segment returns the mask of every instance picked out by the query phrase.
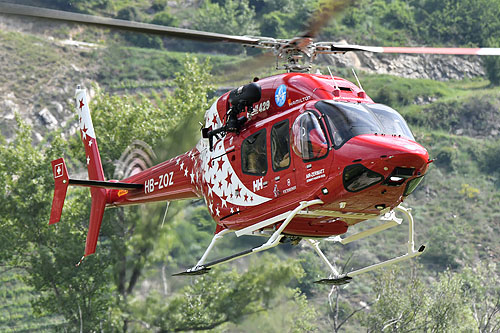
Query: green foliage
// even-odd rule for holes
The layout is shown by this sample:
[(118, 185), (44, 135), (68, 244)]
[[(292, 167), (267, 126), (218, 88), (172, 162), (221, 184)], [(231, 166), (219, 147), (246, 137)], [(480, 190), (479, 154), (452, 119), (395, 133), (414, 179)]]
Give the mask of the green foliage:
[(457, 156), (458, 152), (457, 153), (457, 148), (452, 146), (442, 146), (434, 150), (435, 162), (438, 166), (448, 170), (454, 170)]
[(394, 332), (409, 331), (432, 332), (443, 332), (452, 331), (458, 328), (465, 330), (471, 330), (474, 326), (474, 320), (471, 312), (467, 305), (467, 299), (462, 290), (463, 281), (460, 277), (449, 272), (445, 272), (439, 275), (438, 281), (427, 283), (416, 277), (402, 274), (401, 270), (395, 269), (386, 272), (379, 277), (375, 289), (377, 296), (377, 300), (372, 306), (370, 311), (363, 316), (362, 322), (367, 328), (368, 332), (376, 332), (387, 331)]
[(452, 0), (427, 0), (419, 1), (413, 1), (416, 9), (415, 15), (420, 22), (419, 29), (420, 34), (429, 41), (436, 41), (444, 43), (455, 43), (458, 45), (480, 44), (485, 45), (486, 40), (491, 37), (499, 37), (500, 23), (498, 20), (500, 13), (500, 2), (497, 0), (468, 0), (464, 1)]
[(318, 0), (308, 0), (306, 1), (265, 1), (260, 8), (260, 10), (256, 8), (256, 12), (261, 13), (262, 17), (260, 25), (260, 34), (267, 37), (284, 38), (291, 38), (304, 32), (311, 18), (311, 14), (313, 14), (318, 6)]
[(389, 105), (396, 108), (413, 104), (421, 99), (426, 101), (430, 101), (434, 99), (438, 99), (451, 94), (452, 91), (445, 83), (432, 80), (420, 79), (412, 79), (402, 78), (390, 75), (367, 75), (362, 77), (362, 81), (363, 87), (375, 102)]
[[(484, 65), (487, 73), (488, 78), (491, 84), (496, 86), (500, 85), (500, 58), (497, 56), (487, 56), (484, 61)], [(500, 47), (500, 37), (491, 37), (486, 40), (485, 45), (489, 47)]]
[[(73, 158), (83, 158), (81, 144), (74, 142), (72, 147), (55, 134), (50, 146), (38, 147), (31, 145), (31, 130), (18, 119), (18, 131), (14, 140), (8, 143), (2, 138), (0, 149), (0, 177), (4, 185), (0, 191), (3, 203), (0, 209), (0, 232), (2, 239), (0, 258), (3, 265), (24, 267), (27, 273), (26, 282), (40, 293), (38, 298), (33, 301), (34, 310), (41, 315), (48, 313), (63, 315), (69, 329), (96, 330), (104, 321), (113, 326), (108, 309), (114, 308), (120, 326), (126, 325), (127, 309), (126, 296), (132, 292), (158, 236), (159, 224), (157, 220), (144, 219), (141, 224), (137, 210), (117, 211), (113, 214), (106, 214), (97, 253), (85, 261), (78, 269), (74, 268), (78, 254), (83, 252), (90, 203), (87, 191), (71, 189), (66, 200), (62, 221), (56, 226), (48, 226), (46, 222), (50, 213), (53, 184), (50, 161), (65, 154), (71, 169)], [(130, 97), (110, 97), (98, 90), (91, 106), (96, 131), (103, 154), (103, 163), (108, 176), (113, 174), (113, 162), (133, 139), (141, 137), (153, 145), (159, 144), (170, 129), (175, 128), (192, 115), (202, 113), (208, 106), (209, 76), (207, 63), (203, 67), (194, 59), (187, 60), (184, 71), (197, 76), (195, 80), (188, 80), (184, 74), (178, 74), (174, 81), (178, 89), (172, 93), (165, 92), (155, 105), (143, 96), (137, 99)]]
[(481, 164), (483, 170), (491, 175), (496, 176), (500, 176), (500, 170), (498, 167), (500, 164), (500, 138), (495, 140), (490, 140), (485, 143), (485, 147), (480, 158)]
[(172, 14), (171, 14), (169, 10), (165, 10), (155, 14), (154, 17), (151, 22), (152, 24), (156, 24), (168, 26), (177, 26), (178, 24), (178, 19)]
[(240, 1), (226, 0), (222, 6), (217, 3), (213, 3), (209, 0), (205, 0), (195, 16), (193, 28), (204, 31), (210, 31), (220, 33), (235, 35), (253, 35), (257, 32), (255, 24), (255, 12), (249, 7), (248, 0)]
[[(41, 149), (31, 145), (31, 129), (18, 118), (18, 131), (14, 141), (0, 147), (0, 168), (5, 186), (1, 193), (3, 204), (0, 209), (2, 242), (0, 262), (7, 266), (23, 267), (27, 271), (26, 283), (40, 293), (38, 298), (34, 299), (32, 304), (35, 312), (41, 315), (49, 313), (63, 315), (68, 324), (75, 327), (81, 323), (86, 330), (97, 328), (96, 323), (104, 316), (110, 300), (109, 295), (101, 296), (107, 288), (104, 282), (109, 262), (104, 258), (91, 262), (79, 271), (74, 268), (76, 261), (75, 252), (83, 252), (82, 240), (85, 234), (85, 229), (82, 222), (89, 216), (84, 213), (89, 203), (87, 198), (82, 196), (81, 190), (74, 192), (68, 199), (65, 206), (65, 217), (60, 225), (54, 228), (47, 225), (52, 197), (53, 182), (50, 167), (50, 161), (62, 155), (64, 151), (69, 151), (67, 143), (59, 139), (55, 139), (50, 147)], [(86, 319), (85, 324), (80, 321), (80, 315)], [(70, 219), (74, 224), (63, 223)]]
[[(301, 267), (294, 261), (280, 261), (274, 256), (264, 255), (259, 258), (259, 263), (254, 262), (245, 273), (239, 273), (234, 269), (230, 271), (215, 269), (208, 274), (196, 279), (196, 281), (181, 290), (179, 296), (172, 297), (166, 305), (162, 294), (152, 295), (142, 302), (135, 304), (140, 320), (164, 331), (209, 330), (227, 322), (237, 323), (247, 316), (265, 311), (275, 304), (275, 299), (282, 290), (283, 286), (290, 284), (294, 280), (302, 278), (304, 273)], [(291, 297), (303, 303), (304, 299), (292, 293)], [(311, 323), (299, 323), (298, 327), (310, 327)]]
[(463, 280), (463, 289), (469, 299), (469, 307), (471, 308), (478, 332), (494, 332), (500, 330), (500, 287), (497, 279), (498, 269), (496, 263), (480, 263), (475, 266), (466, 268), (460, 275)]
[(421, 259), (426, 265), (435, 267), (457, 269), (459, 266), (459, 262), (463, 256), (460, 250), (460, 244), (456, 244), (455, 240), (460, 237), (455, 229), (454, 231), (454, 225), (438, 224), (439, 225), (432, 226), (429, 231), (429, 236), (427, 240), (428, 244), (425, 255)]
[(500, 97), (497, 90), (488, 90), (479, 92), (471, 91), (460, 93), (456, 96), (451, 95), (449, 98), (443, 98), (429, 104), (418, 107), (414, 106), (407, 108), (401, 110), (404, 117), (410, 124), (434, 130), (443, 130), (449, 133), (456, 133), (461, 135), (478, 136), (484, 136), (495, 135), (496, 127), (496, 120), (500, 116), (500, 112), (498, 108), (500, 104)]
[(2, 302), (0, 305), (0, 331), (5, 332), (18, 332), (22, 331), (31, 332), (54, 332), (63, 322), (62, 317), (58, 316), (51, 316), (35, 317), (30, 302), (32, 298), (36, 297), (36, 293), (33, 288), (26, 285), (23, 281), (25, 274), (21, 269), (12, 269), (4, 270), (0, 269), (0, 298)]
[[(208, 96), (213, 89), (210, 83), (209, 66), (208, 61), (203, 64), (199, 64), (197, 58), (187, 58), (183, 71), (189, 75), (177, 73), (173, 83), (176, 88), (172, 94), (166, 91), (162, 94), (154, 93), (152, 100), (143, 95), (137, 97), (131, 96), (110, 96), (99, 90), (91, 105), (96, 132), (99, 133), (99, 144), (106, 175), (112, 177), (114, 169), (112, 162), (118, 159), (124, 150), (137, 138), (142, 138), (145, 142), (154, 147), (162, 143), (169, 133), (177, 128), (185, 119), (189, 119), (194, 115), (198, 115), (209, 107), (209, 101)], [(80, 146), (80, 142), (74, 142), (75, 150)]]
[(489, 56), (491, 57), (486, 57), (484, 62), (487, 73), (488, 79), (489, 79), (491, 84), (496, 86), (500, 85), (500, 60), (498, 56)]
[[(102, 64), (101, 68), (97, 76), (98, 81), (106, 90), (113, 89), (126, 89), (129, 93), (136, 93), (136, 88), (151, 88), (158, 91), (165, 87), (171, 90), (174, 86), (175, 73), (179, 71), (179, 68), (183, 68), (186, 55), (184, 52), (172, 52), (163, 50), (145, 49), (134, 47), (128, 47), (113, 45), (105, 49), (96, 50), (92, 55), (92, 60)], [(217, 56), (199, 55), (197, 57), (204, 67), (210, 61), (211, 66), (206, 67), (209, 71), (212, 65), (216, 66), (240, 58), (225, 56)], [(195, 57), (188, 54), (187, 57)]]
[[(130, 32), (122, 32), (122, 34), (128, 42), (132, 45), (137, 47), (148, 48), (155, 48), (159, 49), (163, 47), (163, 43), (161, 38), (157, 35), (145, 34)], [(117, 18), (123, 20), (141, 22), (145, 21), (141, 11), (134, 6), (123, 8), (117, 12)], [(161, 18), (165, 18), (165, 16), (161, 16)]]

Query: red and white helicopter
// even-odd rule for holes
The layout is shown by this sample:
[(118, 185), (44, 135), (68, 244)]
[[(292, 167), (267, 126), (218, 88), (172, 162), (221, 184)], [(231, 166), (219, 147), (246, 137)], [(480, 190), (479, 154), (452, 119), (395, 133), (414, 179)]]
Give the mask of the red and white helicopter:
[[(238, 43), (253, 47), (271, 49), (278, 58), (286, 58), (285, 73), (257, 80), (224, 94), (206, 111), (200, 142), (193, 149), (181, 155), (121, 180), (105, 180), (86, 93), (79, 86), (76, 91), (76, 106), (79, 116), (79, 126), (85, 149), (89, 180), (70, 179), (63, 158), (52, 162), (55, 185), (50, 224), (60, 221), (68, 185), (90, 187), (92, 201), (89, 227), (84, 257), (95, 252), (103, 214), (106, 207), (203, 197), (216, 224), (214, 238), (199, 261), (192, 268), (176, 275), (194, 275), (206, 273), (214, 266), (254, 253), (266, 250), (284, 242), (308, 241), (331, 270), (331, 277), (317, 282), (329, 284), (345, 284), (355, 276), (374, 269), (421, 255), (425, 247), (421, 246), (415, 251), (413, 221), (410, 210), (400, 205), (415, 189), (422, 180), (431, 161), (425, 148), (416, 142), (404, 119), (391, 107), (376, 103), (366, 94), (357, 79), (357, 85), (334, 75), (309, 74), (310, 63), (318, 54), (344, 53), (349, 51), (405, 53), (500, 55), (500, 48), (456, 48), (372, 47), (312, 41), (318, 29), (318, 23), (305, 36), (287, 40), (259, 37), (233, 36), (126, 21), (10, 4), (0, 2), (0, 12), (54, 19), (205, 41)], [(395, 214), (399, 213), (409, 221), (408, 250), (404, 255), (341, 275), (319, 248), (320, 239), (346, 244), (401, 224), (403, 220)], [(207, 263), (207, 257), (217, 241), (230, 232), (238, 235), (258, 235), (267, 237), (263, 245)], [(349, 228), (368, 220), (375, 226), (364, 231), (342, 238)]]

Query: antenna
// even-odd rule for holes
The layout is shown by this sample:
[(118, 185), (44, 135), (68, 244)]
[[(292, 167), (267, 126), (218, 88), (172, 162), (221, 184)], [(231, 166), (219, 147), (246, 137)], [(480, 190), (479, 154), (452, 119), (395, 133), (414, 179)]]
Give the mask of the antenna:
[(340, 89), (328, 65), (327, 68), (332, 79), (335, 85), (334, 84), (334, 88), (333, 95), (336, 97), (340, 97)]
[(354, 69), (353, 67), (352, 70), (352, 71), (356, 80), (361, 91), (358, 92), (358, 97), (363, 98), (367, 97), (366, 96), (366, 94), (364, 90)]
[(361, 90), (363, 90), (363, 89), (356, 73), (354, 69), (355, 68), (352, 68), (352, 72), (353, 72), (355, 78), (356, 78), (358, 85)]

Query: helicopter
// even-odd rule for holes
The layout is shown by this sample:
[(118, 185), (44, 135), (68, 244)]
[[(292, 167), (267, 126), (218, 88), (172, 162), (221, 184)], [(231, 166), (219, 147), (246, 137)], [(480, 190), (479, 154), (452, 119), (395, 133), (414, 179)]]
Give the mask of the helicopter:
[[(87, 256), (95, 253), (103, 215), (106, 208), (173, 200), (203, 198), (216, 225), (213, 239), (197, 263), (190, 268), (175, 275), (198, 275), (207, 273), (215, 266), (286, 243), (298, 244), (302, 240), (308, 241), (332, 273), (317, 283), (338, 285), (348, 283), (355, 276), (421, 255), (425, 249), (424, 244), (415, 249), (414, 224), (411, 210), (400, 205), (421, 183), (432, 162), (426, 149), (417, 142), (403, 117), (392, 107), (374, 102), (363, 89), (355, 72), (356, 84), (338, 76), (309, 73), (314, 60), (318, 54), (342, 54), (349, 51), (384, 53), (406, 53), (500, 55), (499, 48), (461, 48), (383, 47), (348, 45), (313, 41), (319, 28), (328, 18), (322, 17), (304, 35), (288, 39), (229, 35), (134, 22), (0, 2), (0, 13), (29, 16), (202, 41), (233, 43), (270, 50), (278, 60), (284, 58), (284, 73), (264, 78), (255, 78), (249, 83), (227, 92), (218, 98), (206, 112), (199, 142), (190, 151), (121, 180), (105, 180), (96, 135), (92, 122), (86, 90), (78, 86), (75, 95), (81, 138), (85, 148), (88, 180), (70, 178), (63, 157), (51, 162), (55, 186), (49, 225), (60, 221), (68, 185), (89, 187), (91, 194), (91, 211), (84, 255), (78, 264)], [(409, 225), (407, 254), (346, 273), (340, 273), (318, 246), (322, 240), (345, 244), (370, 236), (401, 224), (406, 219)], [(223, 258), (206, 261), (217, 241), (232, 232), (237, 236), (249, 235), (266, 237), (261, 245)], [(362, 222), (371, 226), (365, 230), (342, 238), (350, 228)]]

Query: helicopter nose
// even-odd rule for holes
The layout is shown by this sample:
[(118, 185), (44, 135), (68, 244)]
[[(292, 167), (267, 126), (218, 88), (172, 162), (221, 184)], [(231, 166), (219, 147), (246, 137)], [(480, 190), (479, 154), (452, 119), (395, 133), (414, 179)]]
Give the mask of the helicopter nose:
[[(344, 161), (346, 165), (342, 171), (343, 187), (350, 192), (357, 192), (376, 184), (380, 184), (391, 189), (389, 192), (399, 195), (407, 196), (417, 187), (427, 170), (429, 162), (429, 158), (427, 150), (416, 142), (399, 136), (374, 134), (367, 134), (353, 137), (337, 151), (338, 161)], [(405, 192), (400, 192), (400, 188)]]
[(424, 174), (427, 168), (429, 161), (429, 156), (427, 150), (417, 143), (411, 140), (397, 136), (387, 135), (368, 134), (358, 136), (351, 139), (352, 143), (347, 148), (350, 156), (365, 160), (369, 159), (379, 166), (383, 166), (384, 170), (392, 170), (397, 167), (407, 169), (413, 169), (416, 174)]
[(401, 158), (403, 162), (407, 162), (411, 166), (415, 167), (422, 166), (427, 164), (429, 160), (429, 156), (427, 150), (423, 147), (417, 143), (409, 140), (403, 139), (399, 139), (405, 141), (401, 142), (396, 142), (393, 147), (394, 150), (393, 155)]

